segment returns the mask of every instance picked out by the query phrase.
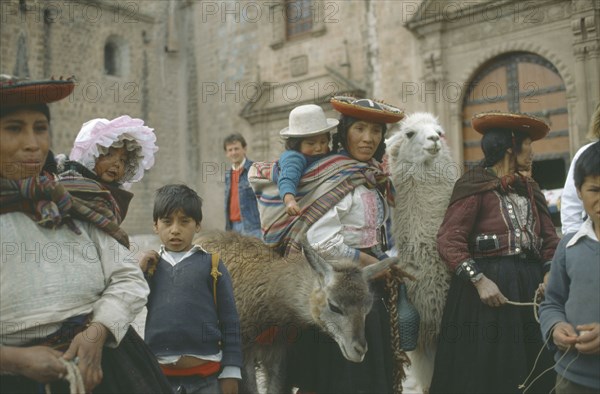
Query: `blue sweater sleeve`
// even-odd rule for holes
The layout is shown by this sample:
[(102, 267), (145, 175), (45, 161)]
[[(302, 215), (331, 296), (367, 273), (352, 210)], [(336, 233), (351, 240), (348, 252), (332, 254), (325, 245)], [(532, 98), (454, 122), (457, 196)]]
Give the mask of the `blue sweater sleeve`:
[(280, 196), (282, 200), (286, 194), (291, 194), (296, 197), (297, 187), (304, 172), (307, 166), (307, 160), (302, 153), (292, 150), (287, 150), (280, 156), (279, 163), (280, 171), (278, 181), (278, 185)]
[(235, 303), (232, 282), (230, 275), (228, 271), (220, 260), (218, 269), (221, 274), (217, 282), (217, 308), (222, 338), (222, 344), (221, 349), (223, 354), (222, 363), (223, 366), (229, 366), (242, 367), (241, 332), (239, 317)]

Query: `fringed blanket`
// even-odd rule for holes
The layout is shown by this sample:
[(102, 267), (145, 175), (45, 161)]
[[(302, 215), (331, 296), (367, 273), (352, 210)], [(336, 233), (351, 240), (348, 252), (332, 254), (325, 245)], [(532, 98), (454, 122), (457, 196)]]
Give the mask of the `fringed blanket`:
[(313, 224), (340, 201), (347, 194), (360, 185), (372, 188), (376, 187), (387, 197), (389, 202), (393, 205), (391, 187), (387, 176), (376, 161), (360, 162), (343, 155), (331, 155), (311, 165), (302, 177), (298, 186), (296, 198), (301, 208), (300, 214), (296, 216), (288, 216), (285, 211), (285, 206), (280, 197), (278, 188), (274, 178), (277, 162), (255, 162), (250, 169), (248, 178), (257, 197), (262, 229), (265, 243), (279, 251), (283, 256), (301, 250), (301, 242), (307, 231)]
[(123, 245), (129, 248), (129, 240), (127, 235), (120, 227), (120, 214), (118, 206), (110, 192), (95, 181), (84, 178), (73, 178), (57, 182), (52, 174), (43, 174), (35, 177), (17, 180), (0, 179), (0, 213), (19, 211), (31, 215), (41, 226), (52, 228), (65, 224), (78, 235), (82, 233), (72, 221), (71, 217), (87, 221), (110, 235)]

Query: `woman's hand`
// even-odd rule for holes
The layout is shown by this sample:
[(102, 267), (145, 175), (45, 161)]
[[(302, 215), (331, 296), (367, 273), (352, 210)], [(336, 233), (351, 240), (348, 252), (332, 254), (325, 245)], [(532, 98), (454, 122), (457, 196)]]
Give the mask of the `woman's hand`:
[(539, 284), (538, 289), (541, 299), (543, 299), (545, 294), (545, 290), (547, 286), (549, 278), (549, 272), (544, 275), (543, 282)]
[(0, 349), (0, 370), (5, 373), (21, 375), (41, 383), (48, 383), (64, 377), (67, 372), (66, 367), (59, 359), (63, 353), (45, 346), (21, 347), (8, 347), (2, 346)]
[(600, 354), (600, 323), (594, 323), (579, 325), (575, 328), (579, 331), (579, 335), (577, 338), (575, 347), (580, 353), (585, 354), (596, 355)]
[(479, 294), (481, 301), (485, 304), (491, 307), (498, 307), (506, 303), (507, 299), (501, 292), (495, 283), (484, 275), (482, 275), (481, 279), (474, 283), (474, 287), (475, 286)]
[(159, 254), (155, 250), (150, 250), (143, 253), (139, 260), (139, 265), (143, 273), (149, 272), (152, 274), (156, 268), (156, 264), (157, 265), (160, 258)]
[(221, 391), (222, 394), (237, 394), (238, 392), (238, 380), (233, 378), (222, 378), (224, 379), (219, 379), (219, 383)]
[(572, 325), (566, 322), (560, 322), (554, 325), (552, 333), (553, 342), (557, 346), (560, 351), (566, 351), (569, 347), (574, 345), (577, 341), (577, 335)]
[(77, 364), (82, 376), (86, 392), (91, 392), (102, 380), (103, 375), (101, 365), (103, 347), (109, 334), (108, 329), (100, 323), (94, 322), (88, 328), (75, 336), (68, 349), (63, 356), (65, 360), (72, 360), (77, 357)]

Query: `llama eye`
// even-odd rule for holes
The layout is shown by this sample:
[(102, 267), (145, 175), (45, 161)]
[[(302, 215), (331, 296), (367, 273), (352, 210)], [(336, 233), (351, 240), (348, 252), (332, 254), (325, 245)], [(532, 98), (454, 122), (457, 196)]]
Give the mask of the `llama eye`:
[(412, 132), (407, 132), (406, 135), (408, 138), (412, 138), (414, 136), (415, 132), (414, 132), (410, 131)]
[(328, 302), (329, 309), (333, 312), (339, 314), (343, 314), (342, 311), (338, 307), (334, 305), (330, 302)]
[(443, 136), (443, 132), (439, 130), (436, 131), (436, 132), (439, 136)]

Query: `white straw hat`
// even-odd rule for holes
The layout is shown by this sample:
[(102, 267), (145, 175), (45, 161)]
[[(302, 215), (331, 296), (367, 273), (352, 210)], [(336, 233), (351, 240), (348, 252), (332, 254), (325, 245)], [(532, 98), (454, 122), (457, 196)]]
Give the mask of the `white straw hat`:
[(335, 128), (339, 122), (337, 119), (330, 118), (326, 118), (324, 111), (319, 105), (309, 104), (296, 107), (289, 113), (289, 126), (280, 131), (280, 136), (284, 138), (297, 137), (307, 137), (325, 133)]

